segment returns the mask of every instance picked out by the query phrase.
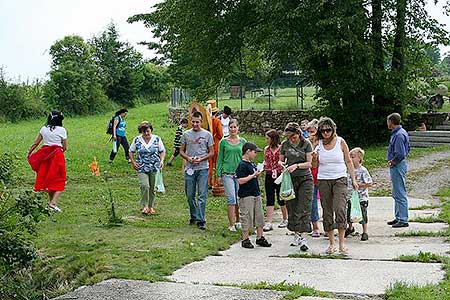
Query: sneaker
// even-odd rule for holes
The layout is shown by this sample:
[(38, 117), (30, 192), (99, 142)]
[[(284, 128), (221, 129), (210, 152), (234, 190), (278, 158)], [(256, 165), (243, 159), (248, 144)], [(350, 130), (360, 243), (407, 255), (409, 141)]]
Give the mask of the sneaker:
[(355, 232), (355, 228), (353, 226), (350, 230), (350, 228), (347, 228), (345, 231), (345, 238), (349, 236), (349, 235), (354, 233)]
[(262, 247), (270, 247), (273, 245), (267, 241), (264, 236), (262, 236), (258, 239), (257, 237), (256, 242), (256, 244)]
[(398, 222), (394, 224), (393, 223), (392, 228), (396, 228), (409, 227), (409, 224), (407, 223), (402, 223)]
[(241, 242), (241, 246), (244, 248), (253, 249), (254, 247), (254, 246), (249, 239), (248, 237), (247, 239), (246, 239)]
[(395, 219), (391, 221), (389, 221), (388, 220), (387, 225), (393, 225), (399, 222)]
[(300, 235), (296, 234), (295, 233), (294, 238), (293, 242), (289, 245), (292, 246), (299, 246), (301, 243), (301, 239), (302, 239)]
[(165, 165), (170, 167), (173, 166), (173, 164), (169, 162)]
[(286, 228), (288, 224), (288, 220), (283, 220), (279, 223), (278, 228)]
[(61, 213), (62, 211), (60, 208), (55, 205), (56, 206), (48, 205), (48, 208), (52, 211), (57, 213)]
[(236, 222), (235, 224), (235, 228), (238, 229), (242, 229), (242, 224), (240, 222)]
[(198, 229), (202, 230), (206, 230), (206, 228), (205, 223), (197, 223), (197, 225)]
[(197, 222), (193, 219), (190, 219), (189, 221), (189, 225), (195, 225), (196, 223)]
[(263, 228), (263, 231), (266, 232), (273, 230), (273, 225), (270, 223), (266, 223)]
[(308, 249), (307, 240), (305, 238), (301, 238), (300, 243), (300, 250), (305, 251), (309, 250)]
[(228, 229), (230, 232), (236, 232), (237, 231), (235, 226), (229, 226)]
[(368, 234), (367, 233), (363, 233), (361, 237), (361, 241), (367, 241), (368, 239)]

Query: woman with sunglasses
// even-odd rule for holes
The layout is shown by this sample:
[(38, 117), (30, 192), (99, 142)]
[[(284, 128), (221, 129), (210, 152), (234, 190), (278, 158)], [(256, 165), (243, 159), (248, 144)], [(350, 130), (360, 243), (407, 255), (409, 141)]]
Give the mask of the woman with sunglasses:
[(289, 122), (284, 131), (286, 139), (281, 145), (280, 158), (282, 165), (286, 167), (290, 174), (292, 181), (295, 194), (295, 198), (286, 203), (288, 214), (288, 222), (287, 229), (295, 233), (294, 240), (290, 246), (299, 246), (302, 251), (308, 250), (306, 237), (307, 233), (311, 232), (311, 212), (313, 185), (313, 180), (310, 172), (312, 157), (312, 147), (310, 142), (302, 136), (300, 125), (294, 122)]
[(329, 246), (326, 251), (327, 255), (336, 252), (334, 236), (334, 228), (338, 228), (339, 238), (339, 251), (341, 255), (347, 255), (348, 251), (344, 246), (344, 238), (346, 226), (346, 206), (347, 184), (347, 170), (351, 177), (353, 188), (357, 190), (358, 188), (354, 173), (354, 168), (349, 153), (349, 149), (343, 138), (336, 135), (336, 125), (333, 120), (327, 117), (323, 117), (319, 119), (318, 128), (318, 137), (319, 141), (315, 155), (317, 159), (319, 168), (318, 175), (318, 186), (320, 193), (323, 212), (323, 226), (329, 240)]

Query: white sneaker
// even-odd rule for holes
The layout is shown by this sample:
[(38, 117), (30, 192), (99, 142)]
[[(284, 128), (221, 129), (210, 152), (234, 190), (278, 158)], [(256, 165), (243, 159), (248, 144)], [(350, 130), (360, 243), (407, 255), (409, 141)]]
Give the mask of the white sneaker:
[(265, 232), (273, 230), (273, 225), (270, 223), (266, 223), (263, 228), (264, 233)]
[(242, 229), (242, 224), (240, 222), (236, 222), (238, 223), (235, 223), (235, 228), (238, 229)]
[(302, 240), (301, 236), (297, 234), (294, 235), (294, 239), (293, 242), (289, 245), (292, 246), (299, 246), (301, 244), (301, 240)]
[(230, 232), (236, 232), (237, 231), (235, 226), (229, 226), (228, 229)]
[(55, 205), (56, 206), (48, 205), (48, 208), (52, 211), (57, 213), (61, 213), (62, 211), (60, 208)]
[(307, 240), (305, 238), (301, 238), (300, 241), (300, 250), (305, 251), (309, 250), (308, 249)]
[(279, 223), (278, 228), (286, 228), (288, 224), (288, 220), (283, 220)]

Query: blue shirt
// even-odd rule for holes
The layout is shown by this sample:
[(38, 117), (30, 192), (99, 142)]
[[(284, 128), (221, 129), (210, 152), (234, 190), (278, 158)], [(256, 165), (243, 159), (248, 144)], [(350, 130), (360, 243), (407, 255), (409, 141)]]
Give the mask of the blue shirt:
[(132, 143), (130, 146), (130, 152), (136, 153), (137, 157), (136, 161), (139, 166), (138, 173), (156, 173), (160, 168), (160, 154), (166, 150), (163, 143), (159, 136), (153, 135), (152, 136), (148, 144), (147, 145), (141, 135), (134, 138)]
[(117, 115), (114, 119), (115, 122), (117, 120), (119, 122), (116, 127), (116, 135), (119, 136), (124, 137), (126, 132), (126, 123), (122, 117), (118, 116)]
[(389, 161), (393, 160), (395, 163), (399, 163), (406, 158), (410, 150), (409, 137), (406, 131), (400, 125), (391, 132), (390, 142), (387, 153), (387, 160)]

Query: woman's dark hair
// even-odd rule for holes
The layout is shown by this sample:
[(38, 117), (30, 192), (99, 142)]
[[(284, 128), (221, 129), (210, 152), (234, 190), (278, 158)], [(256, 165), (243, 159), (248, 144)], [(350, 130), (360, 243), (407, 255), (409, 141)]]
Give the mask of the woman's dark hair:
[(153, 131), (153, 127), (151, 123), (147, 121), (143, 121), (139, 124), (138, 128), (138, 132), (140, 133), (144, 133), (147, 129), (151, 129), (152, 133)]
[(224, 106), (223, 113), (224, 113), (229, 116), (230, 115), (232, 114), (232, 111), (230, 107), (228, 106)]
[(59, 111), (58, 110), (54, 110), (48, 115), (46, 127), (50, 127), (51, 131), (52, 130), (57, 126), (63, 126), (62, 121), (64, 118), (63, 114)]
[(127, 112), (129, 111), (125, 108), (123, 108), (121, 109), (117, 111), (116, 110), (115, 116), (118, 116), (123, 113)]
[(188, 119), (186, 118), (182, 118), (179, 123), (179, 125), (186, 124), (188, 124)]
[(330, 138), (333, 139), (336, 134), (336, 128), (337, 128), (335, 123), (331, 118), (327, 117), (321, 117), (319, 120), (317, 127), (318, 127), (317, 136), (320, 140), (323, 140), (324, 138), (322, 134), (321, 129), (324, 127), (328, 127), (332, 129), (332, 134)]
[(272, 129), (266, 132), (266, 136), (267, 136), (271, 139), (270, 143), (269, 148), (277, 148), (280, 143), (280, 137), (278, 131), (274, 129)]

